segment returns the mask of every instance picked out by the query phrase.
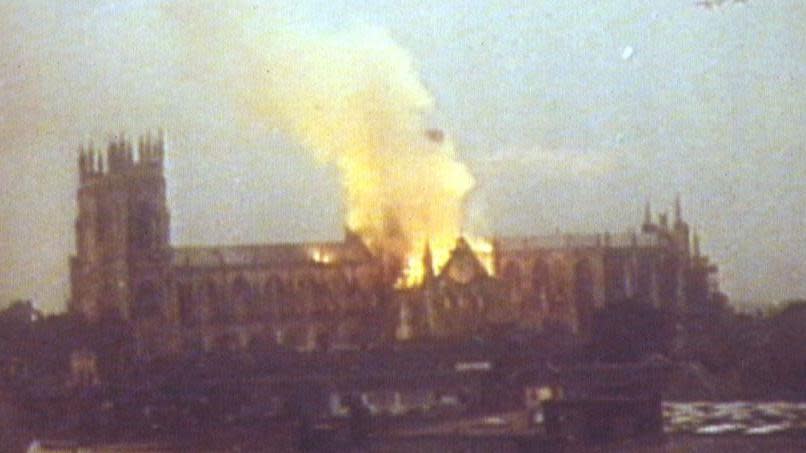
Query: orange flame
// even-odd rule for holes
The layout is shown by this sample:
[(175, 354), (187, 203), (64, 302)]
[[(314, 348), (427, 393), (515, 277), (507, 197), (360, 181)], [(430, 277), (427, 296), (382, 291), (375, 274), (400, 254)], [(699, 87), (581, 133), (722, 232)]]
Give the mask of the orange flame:
[(362, 29), (343, 34), (320, 35), (277, 32), (272, 41), (265, 43), (265, 63), (272, 71), (261, 71), (260, 83), (244, 97), (258, 117), (266, 119), (313, 152), (320, 162), (337, 166), (340, 173), (345, 203), (346, 226), (361, 236), (371, 250), (392, 256), (403, 265), (402, 286), (422, 280), (424, 273), (421, 260), (426, 241), (430, 241), (435, 266), (442, 266), (461, 231), (465, 200), (475, 183), (467, 167), (456, 159), (452, 140), (444, 132), (428, 128), (427, 120), (434, 108), (433, 98), (421, 81), (412, 57), (380, 29)]
[[(395, 285), (398, 288), (410, 288), (418, 286), (424, 281), (426, 270), (424, 257), (425, 249), (425, 243), (417, 245), (414, 251), (406, 257), (405, 264), (401, 275)], [(485, 238), (464, 235), (464, 238), (490, 277), (496, 275), (494, 264), (494, 247), (492, 241)], [(437, 275), (441, 272), (456, 244), (456, 237), (449, 240), (439, 240), (428, 243), (432, 257), (432, 273)]]

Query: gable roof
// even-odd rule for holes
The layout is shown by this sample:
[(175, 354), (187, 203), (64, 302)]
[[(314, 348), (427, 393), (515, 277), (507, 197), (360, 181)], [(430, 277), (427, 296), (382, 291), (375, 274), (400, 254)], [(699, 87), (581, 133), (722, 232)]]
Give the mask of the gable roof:
[(438, 279), (460, 284), (467, 284), (479, 278), (489, 277), (486, 270), (465, 239), (461, 237), (457, 240), (456, 246), (452, 251), (448, 260), (440, 271)]
[(363, 243), (352, 241), (342, 242), (321, 242), (218, 246), (198, 246), (178, 247), (173, 249), (173, 266), (178, 267), (221, 267), (244, 266), (282, 266), (312, 264), (320, 264), (359, 263), (371, 260), (373, 256)]

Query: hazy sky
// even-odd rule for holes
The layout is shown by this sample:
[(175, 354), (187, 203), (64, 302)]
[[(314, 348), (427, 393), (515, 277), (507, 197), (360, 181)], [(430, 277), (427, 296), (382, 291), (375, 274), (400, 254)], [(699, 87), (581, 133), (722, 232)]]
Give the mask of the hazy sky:
[[(198, 1), (181, 5), (135, 0), (110, 2), (51, 2), (7, 1), (0, 3), (0, 179), (4, 195), (0, 208), (0, 304), (15, 298), (31, 298), (48, 311), (61, 309), (68, 294), (67, 256), (74, 248), (76, 146), (93, 138), (98, 145), (120, 130), (134, 135), (163, 126), (169, 135), (168, 186), (174, 244), (292, 241), (340, 237), (343, 212), (336, 170), (321, 166), (269, 125), (244, 122), (217, 71), (206, 71), (199, 58), (233, 67), (244, 62), (228, 40), (243, 36), (238, 19), (251, 24), (247, 34), (264, 32), (255, 23), (326, 34), (367, 26), (379, 27), (410, 53), (436, 102), (432, 122), (454, 136), (458, 155), (475, 173), (478, 184), (470, 203), (470, 229), (503, 234), (612, 231), (637, 227), (647, 197), (659, 209), (669, 209), (676, 191), (682, 193), (685, 218), (702, 233), (704, 251), (720, 263), (723, 287), (733, 299), (769, 301), (806, 296), (806, 28), (806, 3), (801, 0), (753, 0), (712, 10), (697, 8), (691, 0), (633, 1), (478, 2), (398, 1), (245, 2), (206, 13)], [(225, 29), (194, 21), (198, 16), (233, 17)], [(187, 46), (189, 35), (208, 35), (200, 49)]]

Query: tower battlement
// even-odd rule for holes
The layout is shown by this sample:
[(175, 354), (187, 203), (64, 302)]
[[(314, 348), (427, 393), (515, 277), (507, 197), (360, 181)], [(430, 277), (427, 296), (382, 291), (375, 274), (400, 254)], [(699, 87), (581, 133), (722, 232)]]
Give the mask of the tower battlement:
[(90, 140), (86, 148), (82, 143), (78, 150), (78, 158), (79, 180), (82, 185), (95, 181), (106, 175), (129, 173), (133, 171), (144, 172), (153, 172), (158, 175), (162, 175), (165, 152), (165, 138), (163, 130), (159, 130), (157, 136), (153, 140), (150, 131), (144, 136), (139, 136), (136, 149), (132, 146), (132, 142), (121, 132), (116, 138), (110, 138), (105, 152), (100, 148), (96, 148)]

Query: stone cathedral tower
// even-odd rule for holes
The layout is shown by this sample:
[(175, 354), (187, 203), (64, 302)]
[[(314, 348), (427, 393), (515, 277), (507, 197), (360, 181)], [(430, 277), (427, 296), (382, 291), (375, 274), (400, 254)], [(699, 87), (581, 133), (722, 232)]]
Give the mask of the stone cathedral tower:
[(70, 311), (93, 321), (108, 317), (116, 317), (128, 320), (155, 318), (165, 315), (171, 252), (169, 240), (169, 214), (166, 203), (166, 185), (163, 170), (165, 139), (161, 132), (154, 142), (150, 136), (139, 139), (136, 156), (130, 142), (121, 137), (109, 143), (106, 154), (90, 145), (88, 149), (80, 149), (78, 161), (79, 172), (78, 215), (76, 222), (76, 254), (70, 261), (71, 292)]

